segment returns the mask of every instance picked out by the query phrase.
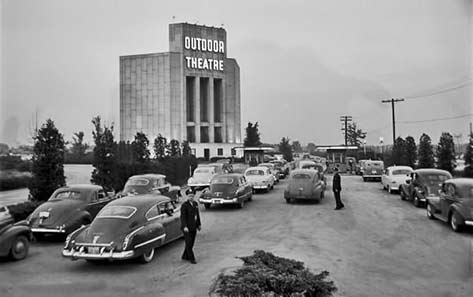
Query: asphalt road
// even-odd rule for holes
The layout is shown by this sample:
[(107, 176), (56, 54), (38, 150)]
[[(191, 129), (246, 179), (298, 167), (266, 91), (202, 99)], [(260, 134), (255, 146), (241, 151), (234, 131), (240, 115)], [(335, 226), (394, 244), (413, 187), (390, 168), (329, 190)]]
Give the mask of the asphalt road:
[(82, 261), (73, 262), (61, 257), (62, 242), (33, 243), (28, 258), (19, 262), (0, 262), (0, 296), (206, 296), (213, 279), (220, 273), (241, 265), (241, 261), (234, 257), (249, 255), (257, 248), (272, 252), (277, 255), (302, 261), (314, 272), (327, 270), (339, 289), (338, 296), (440, 296), (473, 296), (473, 231), (457, 234), (441, 222), (427, 220), (424, 209), (417, 209), (410, 204), (400, 200), (398, 195), (389, 195), (381, 189), (380, 183), (363, 183), (358, 176), (342, 176), (342, 198), (347, 208), (335, 212), (332, 192), (328, 191), (322, 204), (300, 203), (287, 205), (282, 197), (285, 181), (276, 186), (270, 194), (258, 194), (241, 210), (224, 206), (207, 210), (201, 207), (203, 229), (198, 235), (195, 249), (198, 265), (193, 265), (180, 259), (184, 244), (182, 239), (157, 250), (156, 258), (149, 264), (137, 264), (133, 262), (92, 264)]

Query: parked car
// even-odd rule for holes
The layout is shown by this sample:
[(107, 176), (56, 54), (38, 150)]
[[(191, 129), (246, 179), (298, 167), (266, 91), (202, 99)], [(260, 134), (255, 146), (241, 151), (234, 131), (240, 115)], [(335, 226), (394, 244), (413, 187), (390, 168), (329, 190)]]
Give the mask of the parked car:
[(410, 179), (406, 179), (406, 184), (401, 185), (399, 192), (402, 200), (406, 200), (411, 201), (416, 207), (420, 207), (421, 205), (425, 204), (427, 197), (430, 198), (438, 197), (438, 192), (442, 183), (446, 180), (452, 178), (452, 176), (448, 171), (437, 169), (418, 169), (409, 174)]
[(166, 181), (166, 176), (159, 174), (145, 174), (141, 175), (136, 175), (129, 177), (125, 185), (123, 190), (118, 197), (139, 195), (146, 194), (151, 194), (168, 196), (172, 201), (177, 201), (181, 195), (180, 192), (180, 187), (172, 185)]
[(314, 200), (320, 202), (324, 197), (326, 187), (326, 183), (322, 173), (318, 171), (310, 169), (297, 169), (292, 171), (289, 177), (287, 188), (284, 192), (284, 197), (287, 203), (291, 203), (298, 199), (310, 200)]
[(215, 162), (217, 163), (200, 164), (199, 167), (214, 167), (217, 174), (232, 173), (232, 164), (231, 164), (227, 162)]
[(217, 173), (215, 169), (215, 167), (209, 166), (198, 166), (194, 171), (193, 176), (188, 179), (188, 185), (191, 189), (193, 191), (202, 189), (208, 187), (213, 177), (217, 175)]
[(232, 163), (233, 173), (237, 173), (244, 174), (245, 170), (250, 167), (249, 166), (249, 165), (245, 163)]
[(362, 175), (363, 181), (374, 180), (380, 180), (384, 170), (384, 163), (383, 161), (371, 160), (365, 160), (367, 161), (363, 162)]
[(456, 232), (462, 231), (463, 227), (468, 226), (473, 226), (473, 178), (460, 178), (456, 179), (451, 179), (444, 181), (439, 192), (439, 197), (427, 197), (427, 214), (428, 218), (441, 220), (450, 224), (451, 228)]
[(275, 181), (275, 183), (279, 183), (279, 171), (278, 171), (273, 163), (261, 163), (257, 166), (261, 166), (266, 167), (270, 170), (271, 174), (273, 174)]
[(273, 175), (267, 167), (261, 166), (254, 167), (250, 167), (245, 171), (244, 175), (246, 179), (250, 184), (254, 191), (259, 190), (264, 190), (267, 192), (274, 188), (274, 183), (275, 179)]
[(205, 208), (209, 209), (212, 204), (233, 204), (238, 206), (238, 208), (243, 208), (246, 201), (250, 201), (252, 198), (252, 187), (246, 180), (245, 176), (241, 174), (234, 174), (227, 174), (219, 175), (213, 178), (208, 189), (203, 192), (199, 201), (204, 204)]
[(7, 206), (0, 206), (0, 226), (6, 224), (12, 223), (14, 220)]
[(355, 173), (358, 175), (363, 175), (364, 167), (364, 163), (368, 160), (363, 159), (361, 160), (359, 160), (355, 167)]
[(270, 163), (274, 164), (275, 168), (278, 172), (279, 176), (280, 179), (284, 179), (289, 173), (289, 167), (285, 161), (286, 160), (272, 160), (274, 161), (270, 161)]
[(101, 209), (107, 204), (115, 198), (106, 193), (101, 186), (87, 184), (81, 185), (79, 184), (58, 188), (51, 196), (48, 201), (38, 206), (28, 218), (27, 220), (32, 229), (33, 234), (38, 238), (42, 237), (47, 234), (68, 234), (83, 225), (89, 224)]
[[(32, 233), (30, 228), (26, 221), (22, 221), (14, 223), (12, 216), (8, 219), (6, 215), (0, 222), (0, 257), (4, 257), (8, 256), (15, 260), (21, 260), (25, 258), (28, 254), (30, 243), (32, 239)], [(6, 214), (9, 210), (3, 205), (0, 209), (0, 213)]]
[(399, 191), (400, 185), (405, 184), (407, 179), (411, 179), (407, 175), (414, 171), (411, 167), (407, 166), (389, 166), (384, 172), (381, 178), (381, 182), (383, 186), (383, 189), (387, 190), (390, 194), (394, 191)]
[(317, 165), (315, 161), (309, 160), (300, 160), (296, 162), (297, 164), (295, 169), (308, 169), (312, 167), (313, 169)]
[(180, 208), (176, 206), (167, 196), (146, 194), (137, 199), (133, 197), (125, 197), (109, 203), (97, 216), (90, 225), (84, 226), (70, 234), (66, 239), (62, 255), (73, 260), (81, 259), (92, 260), (121, 260), (133, 258), (138, 258), (141, 262), (148, 263), (154, 258), (155, 248), (180, 238), (182, 234), (180, 227)]

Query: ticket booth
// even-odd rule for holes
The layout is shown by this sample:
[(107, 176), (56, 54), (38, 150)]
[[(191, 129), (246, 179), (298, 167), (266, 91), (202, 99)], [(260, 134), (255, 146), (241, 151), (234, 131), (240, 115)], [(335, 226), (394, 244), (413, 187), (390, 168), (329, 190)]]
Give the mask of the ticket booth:
[(333, 174), (334, 168), (338, 168), (340, 173), (345, 173), (349, 171), (349, 166), (348, 162), (350, 157), (347, 158), (347, 154), (349, 151), (358, 150), (358, 146), (319, 146), (316, 150), (325, 150), (327, 153), (327, 171)]

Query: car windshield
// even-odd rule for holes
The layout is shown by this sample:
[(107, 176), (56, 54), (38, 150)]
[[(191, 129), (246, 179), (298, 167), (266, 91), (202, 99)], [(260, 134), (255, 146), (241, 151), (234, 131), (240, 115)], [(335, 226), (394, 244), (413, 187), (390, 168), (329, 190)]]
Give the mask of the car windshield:
[(211, 169), (207, 168), (197, 168), (196, 170), (195, 168), (194, 174), (206, 174), (210, 173)]
[(442, 174), (431, 174), (427, 175), (424, 175), (423, 178), (427, 184), (437, 186), (444, 181), (450, 178), (450, 177), (447, 176)]
[(233, 182), (233, 178), (227, 177), (219, 177), (215, 178), (212, 182), (212, 184), (232, 184)]
[(368, 166), (377, 167), (382, 167), (383, 165), (383, 163), (381, 162), (370, 162), (365, 164)]
[(56, 195), (49, 200), (67, 200), (65, 199), (72, 200), (82, 200), (84, 199), (84, 195), (81, 192), (77, 191), (64, 191), (54, 194)]
[(137, 209), (135, 207), (127, 206), (108, 206), (110, 207), (105, 207), (97, 216), (97, 218), (116, 218), (125, 219), (129, 218), (135, 213)]
[(293, 175), (293, 179), (302, 180), (307, 180), (311, 179), (311, 176), (308, 174), (298, 173), (300, 174), (295, 174)]
[(396, 169), (398, 170), (393, 170), (392, 173), (392, 175), (405, 175), (410, 173), (411, 171), (407, 169)]
[(129, 179), (126, 184), (128, 185), (139, 186), (144, 186), (149, 184), (149, 180), (148, 179), (140, 178), (131, 178), (133, 179)]
[(262, 175), (260, 176), (264, 175), (264, 171), (262, 170), (248, 170), (246, 173), (247, 176), (256, 175)]
[(457, 186), (457, 190), (459, 197), (464, 198), (468, 198), (473, 199), (473, 185), (460, 185), (462, 186)]

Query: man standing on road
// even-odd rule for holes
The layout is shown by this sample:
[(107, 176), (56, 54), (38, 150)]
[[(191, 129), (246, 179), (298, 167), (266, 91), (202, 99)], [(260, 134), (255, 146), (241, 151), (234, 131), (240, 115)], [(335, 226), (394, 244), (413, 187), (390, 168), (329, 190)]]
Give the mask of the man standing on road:
[(338, 168), (335, 168), (334, 170), (334, 174), (332, 184), (332, 188), (334, 193), (336, 204), (336, 206), (335, 210), (343, 209), (344, 205), (341, 200), (340, 196), (341, 188), (341, 178), (338, 171), (339, 171)]
[(180, 217), (181, 223), (181, 229), (184, 235), (185, 243), (185, 248), (182, 257), (183, 261), (184, 260), (190, 261), (192, 264), (196, 264), (195, 255), (194, 257), (193, 248), (196, 236), (197, 230), (201, 231), (201, 226), (198, 203), (194, 199), (194, 192), (189, 190), (186, 192), (187, 200), (182, 204)]

